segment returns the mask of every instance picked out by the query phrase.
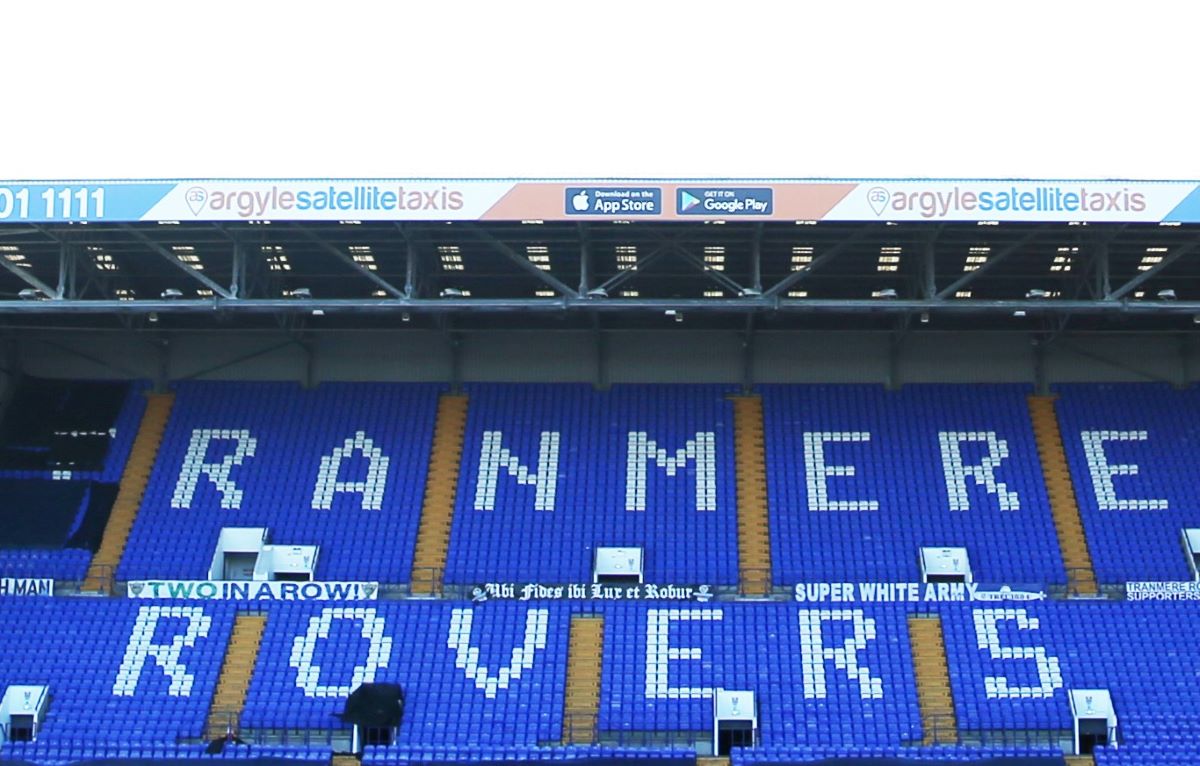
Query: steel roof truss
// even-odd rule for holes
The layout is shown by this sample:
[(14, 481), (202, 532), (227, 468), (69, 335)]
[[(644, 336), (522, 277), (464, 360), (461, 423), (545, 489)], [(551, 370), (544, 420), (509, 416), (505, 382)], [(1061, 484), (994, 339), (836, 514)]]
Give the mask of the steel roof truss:
[(213, 280), (206, 275), (181, 260), (174, 254), (136, 229), (127, 224), (121, 224), (120, 228), (125, 231), (162, 257), (218, 295), (225, 299), (234, 300), (235, 296), (226, 288)]

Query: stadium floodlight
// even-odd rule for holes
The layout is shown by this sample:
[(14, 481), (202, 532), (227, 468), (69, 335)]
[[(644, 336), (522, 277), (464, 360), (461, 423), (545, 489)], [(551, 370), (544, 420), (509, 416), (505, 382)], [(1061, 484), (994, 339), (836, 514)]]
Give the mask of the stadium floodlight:
[(18, 292), (18, 297), (23, 300), (39, 300), (42, 298), (42, 294), (39, 290), (32, 288), (25, 288)]
[(1019, 309), (1013, 312), (1013, 317), (1025, 317), (1027, 313), (1023, 310)]
[(439, 294), (441, 298), (463, 298), (463, 293), (461, 289), (449, 287), (441, 290)]
[(740, 297), (761, 297), (762, 293), (761, 289), (751, 287), (746, 288), (742, 288), (739, 292)]
[(175, 288), (167, 288), (162, 291), (161, 296), (164, 299), (174, 300), (182, 298), (182, 292)]
[(312, 316), (324, 316), (325, 314), (324, 310), (319, 308), (312, 311)]
[(876, 292), (876, 297), (886, 299), (896, 299), (898, 295), (897, 291), (892, 288), (884, 288)]
[(1040, 299), (1047, 298), (1048, 294), (1046, 290), (1035, 288), (1028, 291), (1025, 296), (1028, 299)]
[(597, 287), (587, 291), (586, 296), (593, 299), (605, 299), (609, 298), (609, 293), (604, 287)]
[(1176, 300), (1177, 296), (1174, 290), (1169, 288), (1158, 291), (1157, 296), (1160, 300)]
[(291, 290), (291, 297), (301, 299), (311, 299), (312, 295), (311, 290), (307, 288), (302, 287)]

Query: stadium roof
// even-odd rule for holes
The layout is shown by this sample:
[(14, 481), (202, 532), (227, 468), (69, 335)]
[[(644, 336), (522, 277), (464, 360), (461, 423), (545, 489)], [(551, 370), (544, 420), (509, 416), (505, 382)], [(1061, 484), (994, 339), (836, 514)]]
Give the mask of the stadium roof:
[[(0, 322), (8, 326), (118, 326), (154, 321), (158, 327), (269, 326), (285, 321), (328, 327), (656, 327), (671, 326), (887, 329), (926, 322), (939, 328), (1084, 330), (1191, 330), (1200, 315), (1200, 226), (1189, 211), (1200, 204), (1198, 184), (1115, 182), (755, 182), (183, 181), (131, 183), (0, 184), (0, 286)], [(989, 219), (962, 220), (964, 200), (995, 205), (1002, 193), (1013, 204), (1060, 208), (1096, 193), (1096, 204), (1137, 210), (988, 211)], [(380, 188), (414, 195), (413, 204), (458, 202), (459, 208), (360, 215), (379, 202)], [(350, 209), (305, 214), (279, 206), (304, 194), (350, 195)], [(178, 212), (183, 204), (188, 214), (169, 219), (142, 220), (150, 210)], [(66, 221), (39, 215), (52, 204)], [(919, 194), (933, 194), (927, 216)], [(803, 211), (812, 218), (783, 218)]]

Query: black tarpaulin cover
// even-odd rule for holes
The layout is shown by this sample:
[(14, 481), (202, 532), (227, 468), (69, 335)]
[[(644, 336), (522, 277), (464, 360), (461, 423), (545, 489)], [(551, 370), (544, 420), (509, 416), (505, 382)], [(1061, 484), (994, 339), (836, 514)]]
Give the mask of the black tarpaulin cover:
[(341, 718), (344, 722), (360, 726), (367, 729), (385, 729), (399, 726), (403, 713), (404, 691), (398, 684), (388, 683), (370, 683), (360, 685), (347, 699)]

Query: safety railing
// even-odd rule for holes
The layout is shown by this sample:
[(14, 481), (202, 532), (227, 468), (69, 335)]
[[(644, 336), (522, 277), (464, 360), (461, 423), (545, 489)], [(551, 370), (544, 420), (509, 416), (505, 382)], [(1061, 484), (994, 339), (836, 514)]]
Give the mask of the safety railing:
[(415, 567), (412, 571), (410, 586), (410, 591), (412, 595), (440, 597), (444, 595), (444, 572), (441, 568), (427, 567)]
[(923, 744), (944, 745), (958, 745), (960, 739), (954, 716), (942, 713), (928, 715), (924, 721), (924, 739)]
[(1097, 597), (1102, 594), (1096, 577), (1092, 570), (1087, 568), (1072, 567), (1067, 569), (1067, 581), (1066, 594), (1068, 598), (1089, 597)]
[(712, 731), (649, 731), (603, 730), (599, 728), (598, 716), (584, 713), (566, 713), (563, 717), (561, 741), (540, 743), (544, 746), (583, 744), (600, 745), (610, 747), (635, 748), (656, 748), (679, 747), (694, 748), (700, 746), (711, 749), (712, 739)]
[(771, 595), (773, 586), (770, 568), (741, 568), (739, 574), (738, 595), (742, 597), (763, 597)]
[(915, 742), (910, 744), (939, 745), (953, 745), (977, 747), (1031, 748), (1045, 748), (1066, 747), (1070, 745), (1071, 732), (1067, 730), (1043, 729), (1009, 729), (963, 730), (956, 727), (954, 719), (949, 714), (934, 714), (924, 724), (924, 740), (920, 743)]
[[(240, 746), (286, 746), (329, 747), (338, 752), (350, 751), (352, 739), (352, 728), (294, 728), (272, 727), (244, 727), (237, 712), (231, 711), (213, 711), (209, 716), (203, 738), (209, 745), (212, 752), (221, 752), (226, 748)], [(389, 730), (363, 730), (362, 735), (365, 744), (389, 742), (393, 733)]]

